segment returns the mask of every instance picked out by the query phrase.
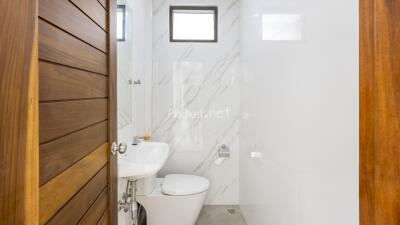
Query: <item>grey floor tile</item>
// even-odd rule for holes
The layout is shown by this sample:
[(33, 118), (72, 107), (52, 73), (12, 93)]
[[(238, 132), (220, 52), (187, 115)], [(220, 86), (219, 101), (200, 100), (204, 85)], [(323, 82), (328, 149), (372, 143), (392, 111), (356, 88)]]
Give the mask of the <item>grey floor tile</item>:
[(242, 214), (239, 207), (236, 205), (231, 206), (227, 205), (207, 205), (203, 207), (196, 225), (246, 225), (246, 223)]

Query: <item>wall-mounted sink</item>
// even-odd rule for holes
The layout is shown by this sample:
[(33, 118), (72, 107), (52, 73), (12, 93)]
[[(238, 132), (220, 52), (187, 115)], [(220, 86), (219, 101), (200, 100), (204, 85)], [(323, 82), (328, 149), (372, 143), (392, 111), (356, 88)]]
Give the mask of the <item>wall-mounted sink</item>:
[(169, 155), (170, 150), (169, 145), (165, 143), (151, 142), (143, 142), (138, 145), (129, 145), (127, 153), (118, 156), (118, 177), (127, 179), (132, 180), (136, 180), (145, 178), (153, 176), (160, 170), (165, 163)]

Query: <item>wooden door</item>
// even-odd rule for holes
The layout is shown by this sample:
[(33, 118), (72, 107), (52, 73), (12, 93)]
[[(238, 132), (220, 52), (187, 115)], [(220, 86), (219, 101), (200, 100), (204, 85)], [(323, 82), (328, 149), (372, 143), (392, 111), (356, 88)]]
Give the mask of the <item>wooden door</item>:
[(1, 0), (0, 5), (0, 122), (0, 224), (5, 225), (36, 225), (38, 221), (38, 139), (38, 107), (37, 98), (38, 94), (37, 43), (37, 0), (21, 0), (5, 1)]
[(360, 92), (361, 96), (360, 133), (360, 201), (361, 225), (400, 225), (400, 219), (400, 1), (386, 0), (360, 0), (360, 11)]
[(109, 25), (114, 23), (115, 1), (110, 0), (110, 5), (104, 0), (38, 0), (39, 85), (39, 224), (53, 225), (96, 224), (116, 224), (116, 166), (115, 157), (110, 154), (110, 145), (115, 139), (115, 63), (115, 46), (114, 27)]

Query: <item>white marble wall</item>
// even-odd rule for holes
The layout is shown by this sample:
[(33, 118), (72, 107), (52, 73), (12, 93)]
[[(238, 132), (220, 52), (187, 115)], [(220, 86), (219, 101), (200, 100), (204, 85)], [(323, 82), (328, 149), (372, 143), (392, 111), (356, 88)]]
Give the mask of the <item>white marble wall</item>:
[(134, 23), (133, 10), (133, 0), (118, 0), (117, 3), (126, 6), (125, 28), (126, 39), (122, 42), (117, 42), (117, 66), (118, 70), (117, 79), (117, 96), (124, 96), (117, 99), (118, 129), (121, 129), (128, 126), (132, 123), (133, 115), (133, 92), (132, 85), (130, 85), (128, 81), (133, 79), (134, 71), (137, 70), (133, 62), (135, 62), (137, 57), (134, 53), (136, 49), (134, 46), (133, 32), (137, 32), (133, 28)]
[[(152, 14), (151, 1), (145, 0), (118, 0), (118, 4), (126, 4), (127, 15), (126, 18), (126, 42), (118, 42), (118, 114), (119, 112), (118, 121), (119, 126), (118, 133), (118, 141), (129, 144), (131, 143), (135, 135), (143, 136), (150, 129), (151, 115), (150, 107), (151, 95), (152, 60), (151, 53), (152, 44), (151, 40)], [(129, 214), (119, 210), (118, 219), (118, 225), (129, 225), (133, 224)], [(125, 190), (126, 183), (126, 179), (118, 179), (118, 198), (122, 199), (122, 194)], [(140, 79), (143, 83), (139, 86), (133, 86), (128, 84), (129, 79)]]
[[(239, 18), (240, 4), (238, 0), (153, 0), (153, 42), (152, 135), (154, 140), (166, 142), (171, 145), (172, 153), (167, 163), (160, 173), (161, 176), (171, 173), (181, 173), (201, 175), (209, 179), (212, 184), (205, 204), (238, 204), (238, 159), (239, 149), (238, 136), (239, 122), (238, 115), (239, 95), (238, 90), (239, 66)], [(169, 43), (169, 5), (197, 5), (218, 6), (219, 14), (219, 43)], [(214, 164), (218, 147), (226, 143), (232, 151), (231, 159), (225, 161), (220, 165)]]
[[(149, 134), (151, 127), (151, 106), (152, 50), (151, 34), (152, 32), (152, 21), (151, 23), (152, 14), (151, 1), (145, 0), (118, 0), (117, 4), (122, 4), (126, 6), (126, 11), (125, 28), (126, 36), (125, 41), (117, 43), (118, 51), (118, 61), (117, 65), (118, 69), (118, 128), (123, 128), (133, 123), (135, 124), (134, 129), (135, 135), (143, 136)], [(142, 85), (135, 85), (129, 84), (129, 80), (140, 80)]]

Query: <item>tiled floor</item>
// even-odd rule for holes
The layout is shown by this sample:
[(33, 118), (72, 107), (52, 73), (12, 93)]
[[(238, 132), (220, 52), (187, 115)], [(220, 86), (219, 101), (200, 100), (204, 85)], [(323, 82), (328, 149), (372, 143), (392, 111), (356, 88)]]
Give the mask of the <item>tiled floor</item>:
[(246, 223), (242, 214), (239, 207), (237, 206), (225, 206), (227, 205), (220, 206), (212, 205), (208, 205), (203, 207), (196, 225), (246, 225)]

